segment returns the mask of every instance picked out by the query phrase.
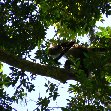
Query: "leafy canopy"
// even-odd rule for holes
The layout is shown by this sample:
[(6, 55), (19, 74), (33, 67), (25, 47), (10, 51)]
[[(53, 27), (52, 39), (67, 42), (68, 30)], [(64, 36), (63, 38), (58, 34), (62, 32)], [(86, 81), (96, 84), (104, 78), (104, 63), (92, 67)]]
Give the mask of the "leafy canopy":
[[(103, 110), (111, 110), (111, 84), (111, 68), (110, 58), (111, 54), (110, 50), (100, 55), (93, 53), (91, 58), (86, 54), (87, 58), (85, 61), (85, 66), (92, 71), (93, 76), (90, 78), (86, 78), (84, 75), (84, 71), (79, 68), (80, 62), (76, 59), (75, 65), (73, 71), (78, 74), (68, 74), (70, 73), (62, 68), (53, 61), (53, 58), (48, 55), (48, 50), (51, 44), (56, 45), (64, 42), (75, 41), (78, 35), (82, 35), (86, 34), (89, 36), (90, 44), (86, 43), (83, 45), (92, 47), (109, 49), (111, 46), (110, 42), (111, 32), (111, 27), (98, 27), (99, 31), (95, 31), (95, 25), (97, 21), (103, 21), (102, 16), (104, 13), (108, 18), (111, 14), (111, 0), (2, 0), (0, 3), (0, 65), (0, 110), (11, 111), (12, 109), (11, 104), (14, 102), (18, 103), (19, 99), (23, 100), (24, 96), (27, 95), (24, 88), (28, 90), (28, 92), (34, 91), (34, 85), (28, 80), (30, 79), (34, 80), (33, 76), (37, 74), (53, 78), (63, 82), (69, 79), (72, 79), (78, 81), (76, 85), (71, 84), (69, 88), (69, 92), (73, 92), (74, 96), (69, 99), (67, 99), (68, 103), (66, 107), (60, 109), (64, 111), (74, 111), (76, 110), (81, 111), (92, 110), (90, 111)], [(44, 98), (40, 98), (37, 100), (37, 111), (49, 109), (48, 106), (51, 101), (52, 97), (54, 101), (58, 96), (58, 89), (57, 85), (52, 83), (48, 82), (48, 85), (46, 82), (45, 87), (47, 88), (46, 92), (50, 95)], [(5, 87), (13, 86), (17, 85), (19, 80), (19, 84), (13, 96), (10, 97), (4, 90)], [(55, 27), (55, 33), (54, 37), (50, 37), (46, 38), (46, 32), (50, 25)], [(7, 75), (3, 73), (3, 62), (4, 62), (12, 66), (10, 66), (11, 73), (7, 74)], [(27, 61), (27, 58), (30, 58), (30, 52), (37, 47), (36, 55), (33, 60), (33, 62)], [(26, 71), (31, 72), (31, 77), (27, 76)], [(37, 58), (41, 64), (36, 64), (35, 62)], [(41, 106), (40, 109), (38, 106)], [(77, 44), (79, 43), (77, 40)]]

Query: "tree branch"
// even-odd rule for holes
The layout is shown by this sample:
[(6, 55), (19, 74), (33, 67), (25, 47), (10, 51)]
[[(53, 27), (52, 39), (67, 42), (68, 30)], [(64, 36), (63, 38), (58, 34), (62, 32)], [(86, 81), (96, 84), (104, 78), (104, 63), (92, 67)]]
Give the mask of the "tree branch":
[(3, 62), (15, 67), (23, 70), (26, 71), (30, 72), (34, 75), (39, 74), (37, 75), (45, 76), (53, 78), (62, 82), (66, 82), (68, 80), (77, 80), (77, 77), (69, 71), (68, 71), (63, 68), (59, 68), (46, 65), (43, 65), (36, 63), (31, 62), (27, 60), (24, 60), (18, 57), (13, 55), (2, 49), (0, 49), (0, 60)]

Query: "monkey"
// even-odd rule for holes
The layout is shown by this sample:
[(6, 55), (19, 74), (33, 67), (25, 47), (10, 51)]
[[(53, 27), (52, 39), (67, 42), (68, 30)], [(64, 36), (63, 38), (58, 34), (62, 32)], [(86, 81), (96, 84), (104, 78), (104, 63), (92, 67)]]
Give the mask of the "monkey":
[[(57, 62), (62, 56), (65, 56), (67, 59), (70, 55), (71, 56), (75, 58), (79, 58), (80, 59), (80, 63), (81, 69), (85, 69), (84, 65), (83, 64), (83, 60), (85, 57), (84, 53), (88, 53), (87, 52), (86, 48), (80, 47), (74, 47), (75, 42), (73, 41), (69, 42), (65, 42), (55, 46), (51, 48), (49, 48), (49, 54), (52, 55), (58, 55), (53, 59)], [(66, 60), (64, 67), (64, 68), (68, 70), (72, 67), (70, 66), (74, 63), (70, 60)]]
[[(95, 51), (99, 49), (99, 51), (103, 52), (107, 49), (105, 48), (88, 48), (78, 45), (79, 46), (75, 46), (75, 42), (73, 41), (69, 42), (65, 42), (55, 46), (51, 48), (49, 48), (49, 53), (50, 55), (54, 55), (55, 56), (54, 60), (57, 62), (62, 56), (65, 56), (67, 58), (71, 56), (75, 58), (75, 59), (79, 59), (80, 61), (80, 69), (81, 69), (85, 72), (87, 77), (88, 77), (90, 72), (89, 71), (85, 66), (84, 62), (84, 58), (85, 59), (87, 54), (91, 52)], [(69, 59), (67, 60), (66, 61), (64, 67), (66, 70), (70, 70), (71, 66), (71, 65), (75, 64), (70, 60)]]

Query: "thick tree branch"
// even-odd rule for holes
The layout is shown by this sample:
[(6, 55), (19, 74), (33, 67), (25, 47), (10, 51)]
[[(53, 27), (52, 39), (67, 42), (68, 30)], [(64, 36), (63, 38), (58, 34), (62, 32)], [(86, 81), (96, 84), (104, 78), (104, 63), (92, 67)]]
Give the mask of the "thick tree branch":
[(31, 62), (30, 61), (21, 59), (11, 54), (4, 50), (0, 49), (0, 61), (1, 61), (17, 68), (19, 68), (25, 71), (31, 72), (33, 75), (39, 74), (37, 75), (45, 76), (53, 78), (62, 82), (65, 82), (67, 80), (77, 80), (76, 76), (69, 71), (66, 70), (62, 68), (52, 67), (47, 65), (43, 65)]

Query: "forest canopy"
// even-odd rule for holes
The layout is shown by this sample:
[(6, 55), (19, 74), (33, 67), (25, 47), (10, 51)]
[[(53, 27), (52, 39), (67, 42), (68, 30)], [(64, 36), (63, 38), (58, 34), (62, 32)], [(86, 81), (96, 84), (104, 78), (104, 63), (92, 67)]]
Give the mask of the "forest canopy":
[[(69, 87), (69, 92), (73, 92), (74, 96), (69, 99), (67, 99), (68, 103), (66, 107), (61, 107), (61, 110), (66, 111), (84, 111), (89, 110), (93, 111), (111, 110), (111, 57), (111, 26), (106, 27), (96, 26), (96, 22), (99, 21), (104, 22), (103, 15), (107, 17), (111, 17), (111, 0), (47, 0), (1, 0), (0, 3), (0, 93), (0, 109), (3, 111), (12, 111), (13, 107), (10, 105), (14, 102), (17, 103), (19, 99), (23, 100), (26, 95), (24, 88), (28, 90), (28, 92), (34, 91), (34, 83), (29, 82), (29, 78), (33, 80), (38, 75), (52, 78), (61, 82), (62, 83), (66, 83), (67, 80), (74, 80), (78, 82), (74, 86), (72, 83)], [(38, 98), (36, 111), (45, 111), (49, 109), (48, 106), (52, 98), (54, 102), (58, 96), (58, 89), (57, 85), (53, 83), (45, 84), (45, 86), (47, 88), (46, 92), (50, 91), (49, 92), (49, 96), (45, 98)], [(10, 97), (5, 91), (5, 87), (14, 86), (18, 84), (18, 80), (20, 82), (13, 96)], [(3, 63), (10, 65), (10, 69), (11, 73), (7, 74), (4, 74), (3, 69)], [(54, 27), (55, 35), (51, 37), (46, 36), (48, 30), (50, 26)], [(65, 55), (67, 60), (67, 62), (70, 66), (65, 63), (65, 67), (61, 67), (62, 62), (58, 61)], [(87, 35), (89, 42), (80, 43), (80, 39), (77, 40), (78, 36), (82, 36), (82, 40)], [(31, 51), (36, 50), (34, 58), (31, 58)], [(30, 73), (30, 78), (27, 74), (26, 71)]]

